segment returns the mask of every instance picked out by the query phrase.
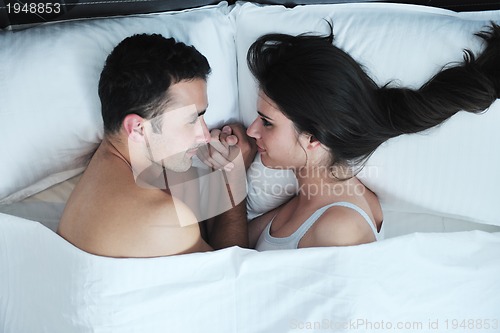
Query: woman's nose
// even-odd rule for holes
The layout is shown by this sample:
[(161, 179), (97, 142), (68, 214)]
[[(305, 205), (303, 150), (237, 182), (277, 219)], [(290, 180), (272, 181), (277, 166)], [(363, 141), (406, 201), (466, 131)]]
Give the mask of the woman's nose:
[(248, 136), (258, 139), (260, 138), (260, 133), (258, 123), (259, 118), (256, 118), (250, 126), (248, 127), (246, 132)]

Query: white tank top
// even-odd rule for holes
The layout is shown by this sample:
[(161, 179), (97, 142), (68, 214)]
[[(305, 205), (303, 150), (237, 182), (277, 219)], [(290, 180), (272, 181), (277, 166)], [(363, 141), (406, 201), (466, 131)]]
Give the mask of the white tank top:
[(335, 206), (340, 206), (350, 208), (358, 212), (366, 221), (371, 228), (375, 236), (376, 240), (379, 240), (378, 232), (366, 212), (356, 205), (348, 202), (336, 202), (317, 209), (291, 236), (279, 238), (271, 236), (270, 230), (274, 217), (268, 224), (265, 229), (261, 234), (256, 245), (256, 250), (260, 251), (290, 249), (297, 249), (300, 241), (309, 229), (328, 208)]

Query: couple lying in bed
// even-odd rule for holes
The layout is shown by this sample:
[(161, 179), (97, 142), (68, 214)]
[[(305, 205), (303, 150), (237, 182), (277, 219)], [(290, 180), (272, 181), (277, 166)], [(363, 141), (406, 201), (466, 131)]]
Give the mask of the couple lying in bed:
[[(193, 48), (158, 35), (136, 35), (121, 42), (108, 57), (98, 86), (106, 135), (68, 201), (59, 226), (59, 234), (76, 246), (93, 254), (115, 257), (150, 257), (206, 251), (235, 245), (263, 250), (364, 244), (375, 241), (382, 222), (382, 212), (377, 197), (354, 176), (371, 154), (385, 141), (402, 134), (419, 132), (439, 124), (459, 111), (481, 112), (498, 98), (500, 91), (500, 27), (493, 24), (488, 30), (477, 34), (487, 42), (485, 50), (477, 58), (470, 52), (465, 53), (464, 63), (443, 70), (417, 90), (385, 86), (380, 89), (350, 56), (332, 44), (334, 35), (325, 36), (272, 34), (261, 37), (250, 47), (247, 58), (249, 67), (259, 84), (257, 119), (245, 130), (241, 125), (233, 124), (209, 131), (202, 117), (208, 105), (206, 83), (210, 68), (206, 58)], [(300, 189), (296, 196), (281, 206), (247, 223), (245, 201), (235, 202), (233, 207), (201, 225), (189, 207), (173, 195), (165, 175), (167, 171), (181, 173), (191, 168), (193, 155), (214, 169), (224, 169), (225, 178), (232, 186), (227, 191), (236, 191), (245, 185), (244, 174), (257, 150), (265, 167), (290, 169), (295, 172)], [(145, 186), (164, 176), (165, 189)]]

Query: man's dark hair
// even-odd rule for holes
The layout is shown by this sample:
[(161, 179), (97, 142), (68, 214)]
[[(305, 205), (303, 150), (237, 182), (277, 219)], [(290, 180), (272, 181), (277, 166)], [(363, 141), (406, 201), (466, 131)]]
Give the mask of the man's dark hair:
[(100, 77), (98, 92), (101, 102), (105, 134), (114, 134), (120, 130), (123, 119), (129, 114), (136, 114), (146, 119), (152, 119), (160, 114), (168, 101), (168, 96), (167, 92), (170, 86), (183, 80), (201, 79), (206, 80), (210, 72), (210, 67), (206, 58), (192, 46), (188, 46), (181, 42), (176, 42), (174, 38), (165, 38), (158, 34), (139, 34), (127, 38), (118, 44), (107, 58)]

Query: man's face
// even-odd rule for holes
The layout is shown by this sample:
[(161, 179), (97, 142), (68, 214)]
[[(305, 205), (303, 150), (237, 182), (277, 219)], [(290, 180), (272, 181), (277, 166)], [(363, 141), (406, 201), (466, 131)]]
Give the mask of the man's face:
[(182, 172), (188, 170), (191, 166), (192, 162), (192, 158), (196, 153), (198, 147), (205, 144), (209, 141), (210, 135), (204, 120), (203, 115), (208, 105), (206, 82), (202, 79), (196, 79), (188, 81), (183, 80), (169, 87), (169, 93), (170, 101), (167, 108), (163, 114), (159, 116), (161, 131), (157, 133), (153, 131), (152, 120), (145, 123), (147, 141), (151, 154), (150, 158), (157, 163), (162, 163), (168, 169), (177, 172)]

